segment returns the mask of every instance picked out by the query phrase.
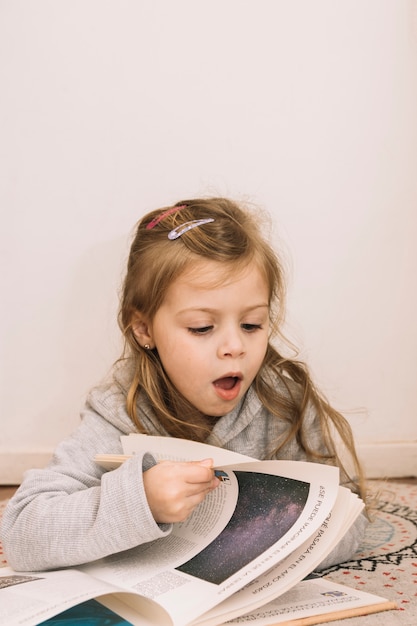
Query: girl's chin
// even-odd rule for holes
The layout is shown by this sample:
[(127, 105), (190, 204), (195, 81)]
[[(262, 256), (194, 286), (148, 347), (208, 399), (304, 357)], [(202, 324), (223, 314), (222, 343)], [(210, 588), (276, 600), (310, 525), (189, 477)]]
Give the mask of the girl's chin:
[(214, 419), (218, 419), (231, 412), (239, 403), (239, 399), (235, 399), (234, 401), (230, 401), (226, 402), (225, 401), (218, 403), (211, 403), (209, 407), (206, 406), (202, 412), (209, 417)]

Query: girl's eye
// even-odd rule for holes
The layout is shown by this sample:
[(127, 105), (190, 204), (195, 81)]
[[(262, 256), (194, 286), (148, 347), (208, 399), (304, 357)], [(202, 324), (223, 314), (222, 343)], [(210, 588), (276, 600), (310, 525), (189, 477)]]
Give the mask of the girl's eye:
[(195, 328), (189, 327), (188, 330), (191, 334), (201, 335), (206, 334), (211, 330), (212, 330), (213, 326), (203, 326), (205, 327), (201, 327)]
[(262, 328), (262, 326), (261, 324), (257, 324), (243, 323), (245, 324), (241, 324), (242, 329), (246, 331), (247, 332), (253, 332)]

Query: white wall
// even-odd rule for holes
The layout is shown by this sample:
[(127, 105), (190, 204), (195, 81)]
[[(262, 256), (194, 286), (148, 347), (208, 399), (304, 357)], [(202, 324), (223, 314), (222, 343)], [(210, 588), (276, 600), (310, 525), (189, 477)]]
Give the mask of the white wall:
[(417, 474), (417, 300), (416, 296), (417, 106), (417, 3), (412, 0), (262, 0), (256, 1), (140, 0), (3, 0), (0, 4), (0, 76), (1, 340), (0, 482), (16, 482), (25, 466), (44, 463), (56, 443), (76, 426), (86, 391), (105, 373), (120, 349), (116, 319), (117, 295), (133, 225), (145, 211), (197, 194), (221, 194), (250, 199), (273, 212), (275, 240), (290, 256), (289, 330), (325, 392), (348, 416), (372, 474)]

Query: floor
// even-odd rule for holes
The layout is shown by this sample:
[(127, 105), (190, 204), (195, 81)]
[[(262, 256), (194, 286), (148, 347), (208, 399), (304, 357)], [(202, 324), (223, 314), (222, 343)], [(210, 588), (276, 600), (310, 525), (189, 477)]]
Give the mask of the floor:
[(13, 495), (17, 488), (16, 486), (0, 486), (0, 500), (4, 500), (9, 498)]

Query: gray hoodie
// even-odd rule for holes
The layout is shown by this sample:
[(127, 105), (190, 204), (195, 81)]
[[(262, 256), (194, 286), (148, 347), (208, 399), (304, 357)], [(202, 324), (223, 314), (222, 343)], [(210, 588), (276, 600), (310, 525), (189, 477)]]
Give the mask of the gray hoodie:
[[(21, 486), (9, 503), (4, 513), (1, 534), (6, 557), (10, 566), (21, 571), (53, 569), (81, 564), (163, 537), (171, 532), (172, 525), (155, 523), (144, 493), (142, 474), (156, 462), (150, 453), (136, 455), (115, 470), (105, 471), (93, 461), (96, 454), (122, 454), (120, 436), (136, 430), (126, 411), (126, 393), (122, 385), (112, 382), (93, 389), (90, 393), (81, 416), (81, 423), (74, 433), (57, 446), (51, 461), (45, 469), (28, 471)], [(289, 423), (270, 414), (261, 403), (254, 390), (250, 388), (240, 405), (217, 421), (206, 443), (244, 454), (259, 459), (269, 459), (274, 443), (289, 429)], [(349, 531), (322, 564), (321, 569), (350, 559), (359, 546), (367, 524), (365, 516), (361, 514)], [(139, 413), (146, 432), (152, 435), (168, 435), (158, 423), (151, 408), (144, 398), (139, 403)], [(325, 452), (318, 420), (312, 409), (307, 416), (306, 427), (309, 434), (309, 444), (315, 449)], [(279, 454), (279, 459), (306, 460), (305, 455), (294, 439)]]

